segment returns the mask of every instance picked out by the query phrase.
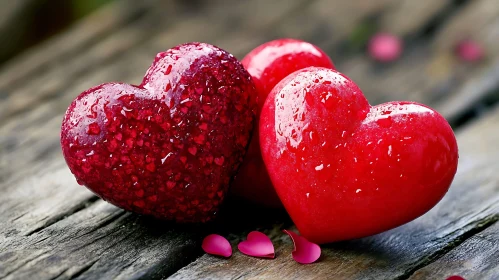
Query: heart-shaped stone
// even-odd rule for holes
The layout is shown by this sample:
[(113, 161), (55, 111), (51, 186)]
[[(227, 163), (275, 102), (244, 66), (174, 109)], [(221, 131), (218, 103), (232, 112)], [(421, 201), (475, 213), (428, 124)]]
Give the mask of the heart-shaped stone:
[(255, 257), (268, 258), (275, 258), (275, 253), (273, 245), (269, 237), (263, 233), (256, 231), (252, 231), (247, 235), (247, 240), (243, 241), (238, 244), (238, 248), (243, 254)]
[(256, 90), (247, 71), (232, 55), (217, 47), (202, 43), (190, 43), (175, 47), (158, 55), (139, 86), (117, 83), (108, 83), (90, 89), (82, 93), (72, 102), (65, 115), (61, 131), (61, 146), (68, 166), (79, 182), (104, 199), (127, 210), (181, 222), (200, 222), (209, 220), (214, 216), (227, 191), (229, 184), (244, 156), (253, 124)]
[(429, 107), (411, 102), (391, 102), (371, 107), (359, 88), (352, 81), (342, 74), (330, 69), (310, 67), (293, 73), (280, 82), (269, 95), (263, 108), (260, 121), (260, 140), (263, 158), (277, 193), (301, 234), (309, 240), (319, 244), (371, 235), (396, 227), (418, 217), (433, 207), (446, 193), (456, 172), (458, 159), (457, 143), (451, 127), (441, 115)]

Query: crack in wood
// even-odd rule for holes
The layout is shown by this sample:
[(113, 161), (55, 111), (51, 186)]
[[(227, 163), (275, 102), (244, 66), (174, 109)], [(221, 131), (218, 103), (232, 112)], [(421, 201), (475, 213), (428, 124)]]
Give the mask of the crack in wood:
[(34, 257), (27, 260), (23, 262), (18, 266), (10, 271), (3, 275), (0, 275), (1, 278), (6, 278), (10, 275), (11, 275), (23, 267), (36, 260), (43, 257), (48, 256), (47, 252), (43, 252), (39, 254), (38, 254)]
[(11, 223), (16, 221), (20, 219), (29, 213), (27, 212), (25, 213), (24, 213), (18, 216), (13, 218), (13, 219), (10, 220)]
[(118, 220), (120, 218), (126, 215), (131, 213), (124, 210), (118, 208), (118, 209), (107, 217), (111, 217), (110, 218), (95, 226), (94, 228), (87, 232), (83, 234), (78, 236), (77, 238), (80, 238), (86, 236), (95, 232), (98, 230), (103, 228)]
[[(172, 267), (167, 263), (171, 260), (166, 259), (150, 268), (142, 275), (134, 279), (138, 280), (161, 279), (165, 279), (196, 260), (205, 254), (200, 248), (192, 249), (192, 247), (190, 251), (189, 249), (189, 254), (184, 254), (182, 261), (176, 263), (176, 266)], [(186, 252), (185, 248), (189, 247), (185, 245), (179, 248), (179, 252)]]
[(92, 204), (100, 200), (100, 198), (96, 196), (93, 196), (89, 198), (85, 200), (84, 200), (65, 212), (60, 213), (47, 219), (47, 220), (43, 225), (32, 230), (28, 232), (24, 235), (28, 237), (43, 230), (56, 223), (88, 207)]
[(86, 272), (90, 270), (94, 264), (98, 262), (98, 259), (94, 261), (85, 266), (84, 266), (69, 277), (69, 279), (75, 279), (82, 275)]
[(432, 19), (428, 20), (428, 23), (418, 30), (418, 36), (425, 37), (430, 37), (434, 36), (439, 27), (454, 15), (470, 0), (461, 0), (459, 1), (453, 0), (451, 4), (434, 16)]
[(55, 276), (50, 278), (49, 280), (55, 280), (65, 273), (67, 271), (68, 271), (69, 268), (65, 268), (67, 269), (62, 270), (60, 273)]
[(418, 270), (429, 265), (442, 257), (449, 252), (463, 243), (470, 238), (485, 230), (489, 227), (495, 224), (499, 219), (499, 214), (488, 216), (480, 220), (475, 221), (470, 225), (474, 226), (469, 230), (452, 240), (445, 246), (432, 254), (417, 262), (415, 266), (408, 270), (398, 277), (394, 278), (397, 280), (404, 280), (409, 278)]

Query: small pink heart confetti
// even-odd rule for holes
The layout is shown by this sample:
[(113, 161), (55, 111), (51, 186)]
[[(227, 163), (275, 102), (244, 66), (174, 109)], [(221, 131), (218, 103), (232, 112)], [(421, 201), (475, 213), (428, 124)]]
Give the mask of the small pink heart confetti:
[(305, 238), (299, 235), (292, 231), (284, 230), (282, 231), (289, 235), (292, 240), (294, 244), (294, 249), (292, 255), (294, 260), (301, 264), (309, 264), (314, 262), (320, 258), (321, 252), (320, 246), (316, 244), (309, 241)]
[(469, 62), (475, 62), (481, 60), (484, 56), (484, 51), (482, 47), (477, 42), (470, 40), (463, 40), (457, 44), (456, 49), (457, 55), (463, 60)]
[(394, 35), (387, 33), (378, 33), (371, 38), (368, 44), (368, 52), (372, 58), (381, 62), (390, 62), (396, 60), (402, 54), (403, 48), (403, 44), (401, 39)]
[(211, 234), (207, 236), (203, 240), (202, 244), (202, 248), (206, 253), (214, 255), (226, 257), (230, 257), (232, 254), (232, 249), (230, 244), (228, 240), (222, 236), (221, 236), (217, 234)]
[(249, 256), (265, 258), (274, 258), (275, 254), (274, 247), (269, 237), (263, 233), (258, 231), (252, 231), (247, 235), (247, 240), (243, 241), (238, 244), (238, 249), (244, 254)]
[(445, 280), (464, 280), (466, 279), (462, 277), (457, 275), (454, 275), (449, 277)]

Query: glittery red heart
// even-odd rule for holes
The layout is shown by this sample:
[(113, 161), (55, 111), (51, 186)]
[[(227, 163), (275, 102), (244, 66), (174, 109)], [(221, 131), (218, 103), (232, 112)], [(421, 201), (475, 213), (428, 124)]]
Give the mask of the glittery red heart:
[(434, 206), (446, 193), (456, 172), (458, 160), (457, 143), (451, 127), (441, 115), (427, 106), (410, 102), (391, 102), (371, 107), (359, 88), (352, 81), (342, 74), (330, 69), (310, 67), (293, 73), (280, 82), (270, 93), (262, 110), (260, 121), (260, 140), (263, 158), (274, 186), (281, 200), (301, 234), (309, 240), (318, 244), (372, 235), (399, 226), (423, 214)]
[(159, 53), (139, 86), (117, 83), (109, 83), (94, 87), (82, 93), (72, 102), (65, 115), (61, 131), (61, 145), (66, 162), (80, 184), (84, 185), (104, 199), (127, 210), (181, 222), (194, 222), (207, 221), (214, 216), (227, 191), (229, 182), (235, 173), (244, 156), (253, 124), (255, 88), (248, 73), (232, 55), (217, 47), (202, 43), (190, 43), (175, 47), (165, 52)]

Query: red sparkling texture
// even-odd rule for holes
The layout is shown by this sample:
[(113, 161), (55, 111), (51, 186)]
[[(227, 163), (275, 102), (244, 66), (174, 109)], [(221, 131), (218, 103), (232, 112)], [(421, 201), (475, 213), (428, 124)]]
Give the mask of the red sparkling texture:
[(139, 86), (117, 83), (107, 83), (90, 89), (82, 93), (72, 102), (65, 115), (61, 130), (61, 145), (66, 162), (79, 183), (87, 187), (103, 199), (126, 210), (180, 222), (206, 222), (214, 217), (228, 190), (229, 182), (234, 175), (243, 159), (253, 125), (256, 90), (247, 71), (231, 54), (214, 46), (202, 43), (188, 43), (158, 54)]
[[(314, 45), (300, 40), (290, 39), (280, 39), (268, 42), (259, 46), (246, 55), (246, 57), (241, 62), (250, 74), (258, 90), (258, 98), (259, 112), (269, 93), (276, 84), (288, 75), (297, 70), (311, 66), (324, 67), (334, 69), (334, 66), (329, 57), (320, 49)], [(259, 137), (253, 137), (250, 143), (248, 152), (231, 188), (231, 192), (236, 195), (266, 206), (273, 207), (283, 207), (273, 187), (261, 156), (259, 141)], [(258, 119), (259, 113), (257, 113), (257, 121), (255, 124), (254, 135), (258, 135)]]
[(360, 89), (349, 78), (331, 69), (310, 67), (291, 74), (278, 84), (269, 95), (261, 113), (260, 124), (260, 138), (263, 158), (279, 197), (302, 235), (309, 240), (319, 244), (368, 236), (399, 226), (416, 218), (431, 209), (446, 193), (455, 175), (458, 161), (458, 148), (452, 129), (442, 116), (427, 106), (410, 102), (390, 102), (371, 107)]
[(401, 56), (403, 49), (403, 43), (399, 38), (394, 35), (387, 33), (378, 33), (372, 37), (368, 44), (368, 51), (372, 58), (381, 62), (390, 62), (395, 60)]

